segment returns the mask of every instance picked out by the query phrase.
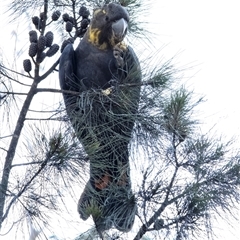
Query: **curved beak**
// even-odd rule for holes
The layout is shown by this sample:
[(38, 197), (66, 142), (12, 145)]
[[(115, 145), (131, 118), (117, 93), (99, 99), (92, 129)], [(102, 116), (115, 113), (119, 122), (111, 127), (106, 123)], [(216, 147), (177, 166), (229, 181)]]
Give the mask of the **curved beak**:
[(112, 28), (114, 36), (114, 38), (120, 42), (121, 41), (122, 41), (126, 34), (128, 25), (127, 21), (125, 19), (121, 18), (121, 19), (117, 21), (112, 24)]

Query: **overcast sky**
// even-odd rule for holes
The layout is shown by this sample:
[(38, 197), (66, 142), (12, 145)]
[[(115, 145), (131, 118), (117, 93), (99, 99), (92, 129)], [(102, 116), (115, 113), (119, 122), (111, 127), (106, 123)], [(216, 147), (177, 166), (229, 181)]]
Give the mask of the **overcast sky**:
[[(225, 135), (230, 138), (232, 135), (238, 136), (240, 131), (240, 110), (239, 106), (240, 98), (239, 90), (240, 74), (240, 14), (239, 1), (235, 0), (168, 0), (152, 0), (154, 3), (150, 11), (148, 20), (156, 35), (153, 41), (157, 49), (163, 47), (160, 53), (164, 55), (166, 59), (179, 53), (176, 58), (177, 67), (184, 67), (189, 66), (189, 70), (185, 74), (186, 85), (195, 90), (197, 94), (206, 96), (206, 101), (202, 106), (199, 117), (204, 123), (203, 131), (206, 131), (216, 124), (217, 133)], [(5, 49), (10, 41), (14, 39), (9, 36), (13, 29), (6, 28), (3, 19), (0, 24), (1, 29), (6, 29), (1, 33), (0, 44), (1, 48)], [(236, 234), (231, 240), (237, 240), (238, 238)]]
[(212, 125), (216, 122), (218, 128), (225, 134), (230, 136), (239, 134), (240, 126), (240, 109), (238, 105), (240, 101), (239, 87), (240, 75), (240, 26), (239, 1), (205, 0), (198, 1), (186, 0), (163, 0), (154, 2), (158, 2), (158, 7), (153, 10), (154, 14), (150, 19), (155, 19), (157, 23), (154, 29), (157, 29), (159, 44), (168, 44), (163, 50), (164, 54), (170, 56), (180, 52), (177, 58), (179, 66), (195, 66), (192, 70), (185, 73), (191, 78), (186, 80), (188, 85), (194, 87), (196, 93), (203, 94), (208, 101), (203, 106), (203, 118), (208, 125), (208, 127)]

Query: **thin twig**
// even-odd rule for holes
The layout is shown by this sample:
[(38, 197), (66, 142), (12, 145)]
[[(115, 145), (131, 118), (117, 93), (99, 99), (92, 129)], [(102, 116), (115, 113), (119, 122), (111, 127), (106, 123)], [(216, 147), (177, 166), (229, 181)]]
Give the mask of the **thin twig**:
[(57, 121), (66, 121), (62, 119), (64, 118), (27, 118), (24, 120), (33, 121), (50, 121), (48, 120)]
[(1, 91), (0, 92), (1, 93), (8, 95), (28, 95), (28, 93), (16, 92), (11, 92), (7, 91), (9, 92)]
[(43, 75), (39, 77), (39, 81), (41, 81), (45, 79), (49, 74), (53, 72), (59, 63), (60, 59), (60, 57), (52, 66), (50, 69), (46, 71)]
[(37, 80), (35, 80), (32, 85), (30, 90), (26, 98), (22, 108), (19, 115), (13, 135), (7, 153), (4, 164), (1, 182), (0, 187), (0, 229), (2, 224), (2, 223), (5, 218), (6, 214), (3, 213), (5, 204), (6, 194), (8, 186), (11, 167), (15, 154), (20, 135), (23, 128), (24, 122), (30, 105), (35, 94), (35, 90), (36, 90), (38, 84)]
[[(33, 78), (27, 75), (25, 75), (21, 73), (8, 68), (0, 64), (0, 68), (1, 67), (9, 71), (21, 76), (28, 78), (33, 79)], [(7, 75), (5, 76), (9, 78), (9, 76)]]
[[(31, 87), (31, 85), (23, 83), (15, 79), (4, 73), (1, 73), (2, 75), (11, 80), (15, 82), (24, 86)], [(24, 74), (24, 76), (25, 76), (25, 75)], [(33, 79), (33, 78), (32, 77), (32, 79)]]
[[(167, 189), (166, 195), (164, 200), (160, 207), (159, 208), (147, 222), (141, 226), (138, 232), (134, 238), (133, 240), (140, 240), (147, 231), (149, 231), (149, 227), (155, 222), (160, 215), (165, 209), (165, 208), (173, 202), (176, 201), (176, 198), (172, 199), (169, 202), (169, 196), (174, 182), (177, 174), (178, 168), (178, 166), (176, 166), (171, 180)], [(176, 197), (178, 198), (183, 195), (181, 194)]]
[(0, 139), (11, 137), (14, 135), (12, 133), (11, 135), (7, 135), (7, 136), (0, 137)]
[(13, 167), (25, 166), (35, 164), (39, 164), (44, 162), (42, 161), (34, 161), (36, 162), (24, 163), (14, 164), (10, 167), (14, 168)]
[(44, 160), (41, 165), (39, 169), (38, 170), (24, 186), (18, 193), (18, 194), (15, 195), (12, 199), (7, 207), (4, 215), (3, 216), (1, 221), (3, 222), (6, 217), (7, 217), (11, 207), (16, 200), (21, 196), (32, 182), (40, 173), (44, 168), (46, 165), (48, 161), (48, 158)]

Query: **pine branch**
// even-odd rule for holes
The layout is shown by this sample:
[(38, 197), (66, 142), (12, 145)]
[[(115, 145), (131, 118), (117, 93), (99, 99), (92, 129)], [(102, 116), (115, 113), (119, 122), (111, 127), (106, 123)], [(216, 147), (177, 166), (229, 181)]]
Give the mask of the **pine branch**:
[(0, 229), (2, 224), (2, 223), (5, 218), (4, 211), (3, 213), (5, 204), (6, 194), (8, 187), (9, 178), (12, 164), (15, 154), (19, 139), (20, 136), (24, 125), (25, 118), (32, 100), (35, 94), (35, 91), (38, 85), (38, 81), (36, 79), (33, 83), (24, 103), (18, 118), (14, 132), (8, 150), (5, 160), (0, 188)]
[(15, 195), (10, 202), (6, 209), (5, 213), (2, 217), (1, 222), (2, 222), (6, 219), (11, 208), (14, 203), (26, 190), (33, 181), (41, 172), (45, 167), (48, 161), (48, 159), (45, 159), (42, 163), (39, 169), (38, 170), (30, 179), (18, 193), (18, 194)]
[(174, 182), (179, 168), (179, 166), (175, 166), (175, 170), (172, 177), (170, 182), (167, 188), (166, 196), (165, 197), (163, 202), (160, 207), (145, 224), (142, 225), (133, 240), (140, 240), (147, 231), (149, 231), (149, 227), (154, 223), (165, 209), (166, 207), (175, 201), (179, 198), (183, 196), (185, 194), (181, 194), (174, 198), (170, 200), (169, 201), (169, 196), (171, 192), (173, 185)]
[[(10, 207), (8, 207), (6, 212), (4, 215), (4, 210), (6, 199), (6, 195), (8, 188), (9, 178), (12, 166), (12, 164), (16, 151), (16, 150), (19, 140), (24, 124), (25, 119), (31, 103), (36, 91), (38, 85), (43, 78), (43, 76), (39, 78), (39, 64), (35, 64), (34, 75), (34, 82), (33, 82), (25, 100), (19, 115), (16, 125), (7, 153), (4, 164), (2, 176), (0, 187), (0, 230), (1, 228), (4, 220), (8, 214)], [(48, 5), (48, 1), (46, 0), (44, 2), (44, 8), (45, 16), (47, 13)], [(43, 32), (41, 33), (44, 33), (45, 25), (46, 25), (46, 21), (44, 21)], [(44, 73), (44, 77), (48, 76)], [(11, 201), (11, 205), (13, 202), (15, 201)]]
[[(28, 78), (33, 79), (33, 77), (29, 76), (13, 70), (8, 68), (1, 64), (0, 65), (0, 69), (1, 67), (7, 70), (20, 76)], [(11, 78), (10, 76), (5, 73), (1, 72), (1, 76), (2, 75), (20, 84), (28, 86), (32, 86), (30, 85), (24, 84), (20, 82), (15, 79)]]

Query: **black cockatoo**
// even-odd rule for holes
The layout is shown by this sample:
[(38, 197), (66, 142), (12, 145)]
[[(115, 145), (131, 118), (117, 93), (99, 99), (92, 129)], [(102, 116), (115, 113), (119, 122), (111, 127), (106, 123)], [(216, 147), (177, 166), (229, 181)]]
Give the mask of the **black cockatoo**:
[(119, 230), (126, 232), (130, 230), (133, 224), (137, 209), (135, 199), (131, 189), (129, 158), (129, 144), (137, 114), (140, 93), (141, 73), (139, 62), (132, 48), (122, 42), (126, 34), (129, 21), (129, 15), (125, 8), (114, 2), (94, 10), (92, 19), (87, 31), (75, 51), (72, 44), (68, 44), (63, 51), (60, 59), (59, 74), (61, 89), (77, 92), (80, 94), (63, 93), (66, 110), (76, 134), (87, 154), (90, 162), (90, 177), (79, 200), (78, 209), (81, 219), (86, 220), (91, 214), (99, 233), (114, 226)]

